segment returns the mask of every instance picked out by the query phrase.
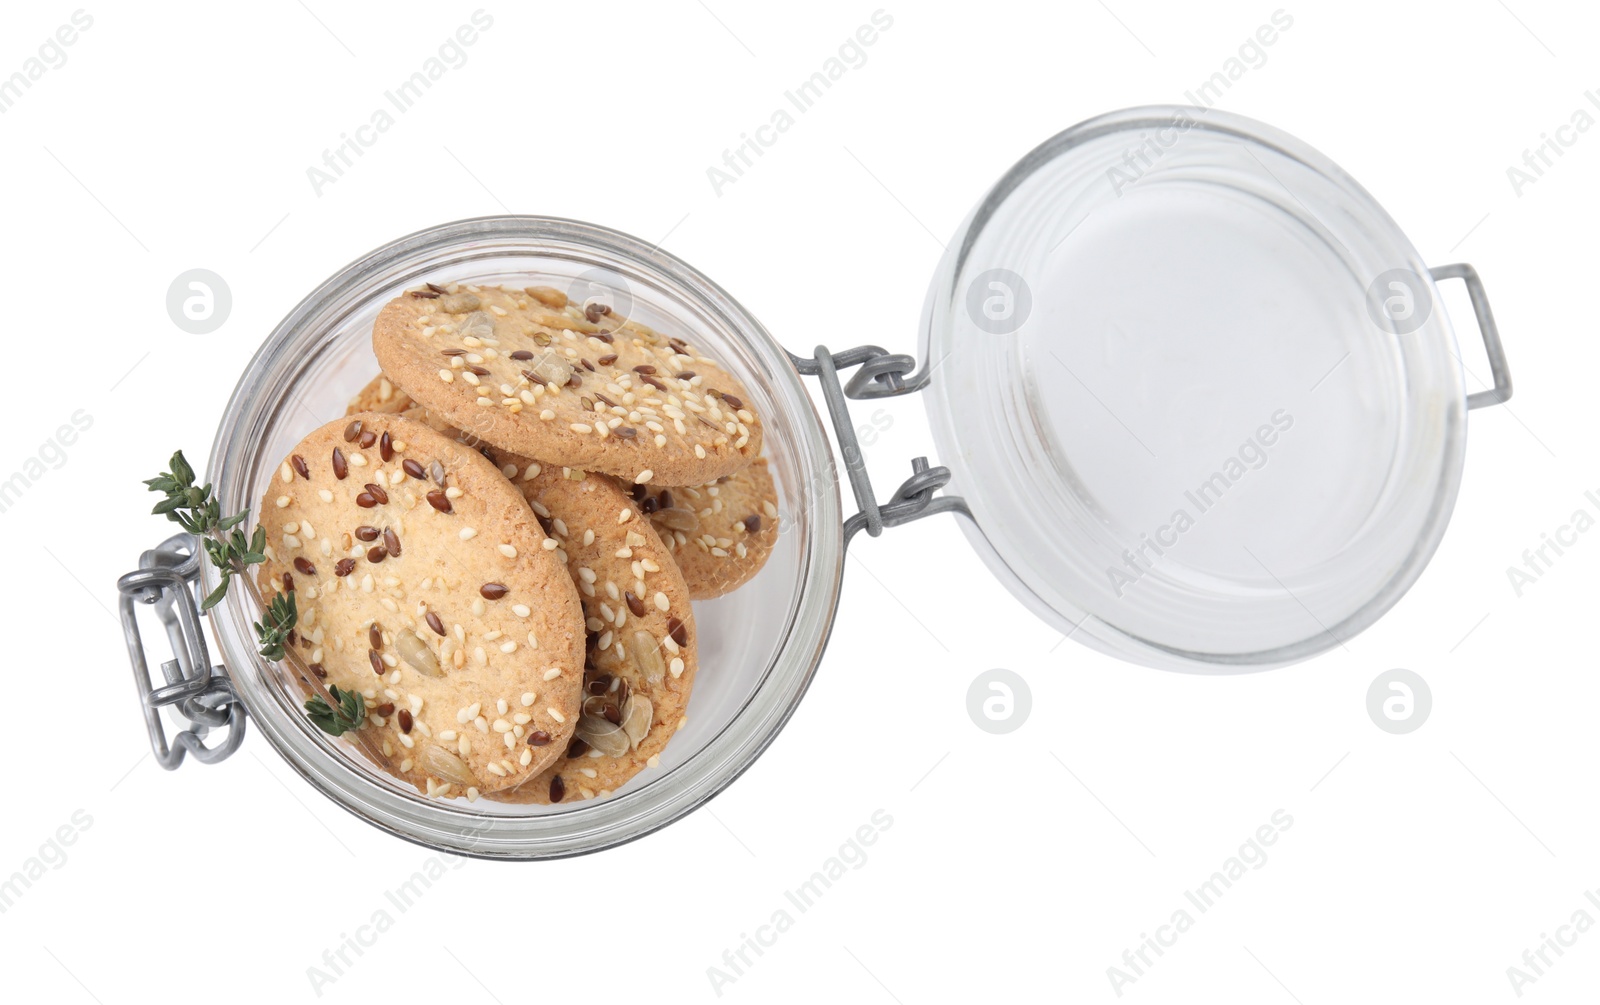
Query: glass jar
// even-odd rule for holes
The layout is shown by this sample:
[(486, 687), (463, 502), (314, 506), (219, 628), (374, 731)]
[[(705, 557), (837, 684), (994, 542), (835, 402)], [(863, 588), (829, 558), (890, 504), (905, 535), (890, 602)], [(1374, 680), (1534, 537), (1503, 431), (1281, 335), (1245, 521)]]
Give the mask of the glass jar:
[[(932, 283), (922, 321), (924, 366), (874, 346), (791, 356), (727, 293), (685, 263), (641, 241), (593, 224), (508, 215), (450, 223), (404, 237), (359, 259), (314, 290), (277, 326), (240, 379), (213, 443), (211, 477), (224, 514), (254, 509), (283, 458), (306, 432), (341, 415), (350, 396), (374, 375), (371, 324), (385, 302), (423, 281), (555, 285), (580, 302), (598, 295), (626, 316), (697, 343), (742, 380), (764, 425), (766, 452), (778, 488), (781, 535), (766, 568), (741, 590), (696, 605), (700, 663), (686, 724), (652, 768), (608, 797), (547, 806), (424, 798), (309, 723), (290, 673), (256, 654), (260, 596), (245, 575), (209, 617), (224, 668), (212, 667), (195, 604), (217, 581), (183, 536), (150, 553), (122, 583), (122, 609), (144, 713), (161, 764), (225, 758), (243, 739), (246, 709), (277, 753), (324, 795), (378, 828), (431, 847), (488, 858), (548, 858), (600, 850), (661, 828), (717, 794), (756, 759), (792, 715), (821, 659), (837, 605), (848, 540), (936, 512), (956, 512), (987, 564), (1028, 607), (1078, 639), (1132, 661), (1185, 670), (1254, 670), (1310, 657), (1373, 622), (1421, 573), (1447, 522), (1463, 463), (1466, 408), (1507, 398), (1511, 388), (1486, 300), (1469, 266), (1430, 271), (1380, 207), (1326, 158), (1268, 127), (1216, 111), (1150, 107), (1101, 116), (1050, 139), (1005, 175), (962, 225)], [(910, 479), (880, 505), (855, 442), (848, 401), (923, 390), (944, 468), (916, 458)], [(1453, 334), (1432, 281), (1447, 275), (1467, 280), (1494, 370), (1495, 390), (1466, 396)], [(153, 603), (175, 651), (152, 688), (136, 611)], [(1216, 497), (1182, 531), (1171, 528), (1183, 487), (1209, 484)], [(841, 448), (838, 463), (802, 377), (816, 378)], [(1221, 456), (1240, 462), (1239, 478), (1205, 479)], [(169, 744), (158, 712), (169, 705), (185, 730)], [(858, 511), (842, 522), (841, 469)], [(1388, 310), (1391, 278), (1411, 314)], [(207, 731), (227, 726), (226, 741), (207, 747)], [(1294, 382), (1323, 376), (1307, 393)]]

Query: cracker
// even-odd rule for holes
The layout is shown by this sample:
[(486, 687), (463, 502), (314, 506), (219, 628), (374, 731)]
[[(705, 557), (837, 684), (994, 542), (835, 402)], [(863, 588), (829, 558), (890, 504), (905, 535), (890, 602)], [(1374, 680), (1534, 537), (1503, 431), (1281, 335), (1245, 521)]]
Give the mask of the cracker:
[(351, 399), (346, 410), (347, 416), (362, 412), (376, 412), (392, 414), (402, 414), (412, 405), (412, 399), (402, 391), (383, 373), (379, 373)]
[[(697, 667), (697, 633), (688, 588), (656, 533), (627, 493), (610, 478), (514, 458), (521, 471), (514, 480), (555, 542), (580, 592), (588, 634), (588, 667), (585, 674), (584, 714), (564, 757), (518, 789), (496, 792), (495, 799), (545, 804), (608, 796), (639, 772), (656, 765), (669, 739), (683, 723)], [(648, 701), (648, 717), (639, 711), (639, 736), (628, 735), (630, 704), (642, 710)]]
[(728, 477), (700, 485), (652, 490), (654, 486), (634, 486), (632, 494), (655, 527), (683, 575), (694, 600), (711, 599), (733, 591), (753, 578), (767, 561), (779, 536), (779, 515), (776, 488), (765, 458), (759, 458)]
[(374, 325), (373, 348), (384, 373), (409, 396), (447, 422), (498, 449), (560, 465), (611, 474), (632, 483), (697, 484), (733, 473), (760, 454), (761, 426), (747, 403), (748, 393), (728, 372), (685, 342), (592, 307), (586, 311), (551, 289), (453, 285), (403, 294), (384, 307)]
[(432, 796), (476, 795), (521, 784), (563, 754), (579, 714), (584, 644), (581, 607), (573, 583), (521, 494), (478, 452), (405, 417), (366, 412), (320, 427), (294, 448), (266, 489), (260, 518), (269, 549), (256, 581), (263, 597), (293, 587), (300, 615), (293, 650), (323, 682), (366, 695), (370, 717), (360, 733), (386, 758), (386, 769)]

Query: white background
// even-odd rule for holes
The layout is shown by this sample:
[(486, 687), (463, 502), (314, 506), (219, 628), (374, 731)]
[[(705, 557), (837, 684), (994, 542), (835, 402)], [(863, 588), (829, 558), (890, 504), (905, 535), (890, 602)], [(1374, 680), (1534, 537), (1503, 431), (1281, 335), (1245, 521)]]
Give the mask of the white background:
[[(878, 809), (893, 819), (868, 856), (721, 994), (743, 1002), (1117, 1001), (1106, 972), (1280, 808), (1294, 819), (1269, 855), (1122, 996), (1144, 1002), (1515, 1001), (1508, 968), (1600, 889), (1594, 630), (1600, 534), (1589, 534), (1518, 599), (1504, 571), (1597, 492), (1593, 247), (1600, 132), (1583, 133), (1551, 171), (1518, 196), (1505, 171), (1581, 106), (1595, 79), (1595, 11), (1535, 0), (1284, 5), (1295, 22), (1218, 104), (1299, 135), (1358, 177), (1433, 263), (1473, 261), (1489, 286), (1518, 384), (1510, 406), (1473, 413), (1465, 480), (1449, 534), (1420, 583), (1373, 630), (1310, 663), (1265, 674), (1210, 679), (1146, 670), (1104, 658), (1042, 626), (992, 582), (949, 520), (929, 520), (856, 545), (829, 656), (802, 709), (759, 764), (704, 810), (650, 838), (602, 855), (548, 864), (464, 863), (323, 992), (328, 1001), (716, 1001), (707, 973)], [(167, 531), (140, 485), (180, 445), (201, 462), (230, 389), (265, 334), (312, 286), (362, 252), (421, 226), (507, 210), (584, 218), (654, 240), (717, 279), (792, 348), (874, 342), (910, 352), (925, 286), (946, 240), (970, 205), (1012, 161), (1055, 131), (1117, 106), (1181, 100), (1270, 18), (1277, 3), (888, 5), (894, 26), (743, 178), (716, 195), (705, 172), (871, 18), (876, 2), (485, 5), (494, 26), (344, 177), (316, 194), (306, 173), (475, 11), (477, 3), (93, 5), (93, 26), (0, 119), (5, 191), (0, 210), (10, 365), (0, 477), (10, 476), (79, 408), (95, 423), (1, 519), (7, 640), (0, 877), (20, 867), (79, 809), (92, 819), (66, 857), (0, 915), (0, 994), (11, 1000), (136, 1002), (168, 993), (252, 1001), (314, 1000), (307, 972), (429, 855), (350, 818), (291, 774), (255, 732), (232, 761), (165, 774), (148, 757), (113, 609), (115, 578)], [(1370, 680), (1394, 666), (1417, 670), (1434, 690), (1432, 719), (1406, 737), (1380, 732), (1364, 710)], [(196, 266), (218, 272), (232, 287), (233, 315), (214, 335), (185, 335), (166, 316), (167, 284)], [(970, 681), (994, 666), (1017, 670), (1033, 689), (1032, 718), (1007, 737), (980, 732), (965, 711)], [(930, 445), (919, 401), (883, 405), (893, 424), (870, 451), (884, 493)], [(1589, 1001), (1600, 982), (1600, 934), (1587, 933), (1523, 996), (1545, 1002)], [(76, 8), (51, 1), (8, 10), (0, 76), (16, 71)], [(1470, 334), (1466, 365), (1487, 372)]]

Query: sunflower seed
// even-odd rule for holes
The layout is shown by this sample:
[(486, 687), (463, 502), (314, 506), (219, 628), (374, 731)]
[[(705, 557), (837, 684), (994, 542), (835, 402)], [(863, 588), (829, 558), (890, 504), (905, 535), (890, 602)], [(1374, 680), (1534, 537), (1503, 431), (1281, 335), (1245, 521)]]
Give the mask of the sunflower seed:
[(394, 646), (401, 659), (418, 672), (429, 677), (441, 677), (442, 673), (437, 657), (426, 642), (410, 631), (402, 631), (394, 638)]

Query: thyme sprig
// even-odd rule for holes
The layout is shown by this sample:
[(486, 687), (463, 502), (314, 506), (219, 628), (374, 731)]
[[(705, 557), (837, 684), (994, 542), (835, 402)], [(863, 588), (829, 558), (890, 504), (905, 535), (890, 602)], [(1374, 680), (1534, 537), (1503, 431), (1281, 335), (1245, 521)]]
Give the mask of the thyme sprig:
[(260, 653), (267, 660), (280, 661), (285, 656), (285, 645), (296, 624), (298, 615), (294, 591), (290, 591), (273, 596), (261, 621), (254, 624), (261, 646)]
[(247, 566), (265, 562), (266, 531), (258, 525), (252, 537), (247, 540), (242, 530), (234, 529), (248, 517), (248, 510), (224, 519), (210, 483), (195, 486), (195, 472), (179, 450), (169, 461), (170, 470), (144, 482), (150, 491), (163, 493), (166, 497), (151, 510), (153, 514), (164, 515), (201, 539), (205, 552), (222, 575), (221, 582), (202, 602), (201, 611), (209, 610), (224, 598), (233, 575), (243, 572)]
[(305, 710), (309, 719), (325, 732), (336, 737), (348, 731), (359, 729), (364, 723), (366, 716), (365, 700), (361, 693), (353, 690), (342, 691), (336, 686), (330, 686), (329, 691), (337, 704), (331, 707), (319, 694), (305, 701)]

